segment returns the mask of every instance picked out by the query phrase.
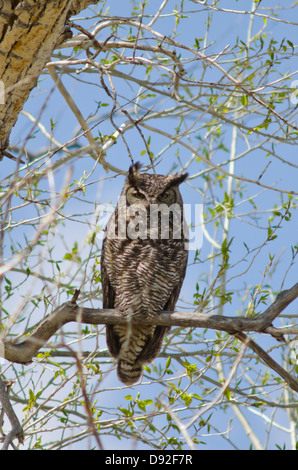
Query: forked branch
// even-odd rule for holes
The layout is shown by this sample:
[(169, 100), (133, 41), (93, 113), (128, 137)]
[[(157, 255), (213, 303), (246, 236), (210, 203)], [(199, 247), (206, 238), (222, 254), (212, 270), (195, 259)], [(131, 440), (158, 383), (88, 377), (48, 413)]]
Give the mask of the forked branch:
[(12, 430), (4, 438), (4, 443), (1, 450), (7, 450), (10, 444), (12, 445), (12, 441), (16, 436), (21, 444), (24, 439), (24, 435), (23, 430), (17, 417), (11, 404), (9, 399), (8, 392), (9, 387), (7, 387), (4, 381), (0, 378), (0, 401), (2, 406), (2, 410), (0, 416), (0, 427), (3, 417), (4, 413), (7, 415), (12, 426)]

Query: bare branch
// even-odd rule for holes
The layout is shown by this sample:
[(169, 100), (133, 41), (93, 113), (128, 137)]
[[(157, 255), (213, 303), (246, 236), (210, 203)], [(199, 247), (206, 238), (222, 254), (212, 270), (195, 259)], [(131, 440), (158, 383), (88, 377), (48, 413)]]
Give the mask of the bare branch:
[[(1, 450), (7, 450), (13, 439), (17, 437), (20, 443), (23, 443), (24, 435), (22, 427), (13, 409), (8, 396), (8, 392), (5, 384), (0, 376), (0, 399), (2, 406), (2, 413), (7, 415), (12, 426), (12, 429), (9, 434), (5, 437), (3, 446)], [(0, 422), (1, 424), (1, 417)]]
[[(163, 312), (155, 318), (142, 318), (142, 325), (149, 324), (168, 326), (194, 327), (214, 329), (227, 332), (249, 346), (269, 367), (277, 372), (288, 384), (293, 390), (298, 391), (298, 381), (292, 377), (280, 366), (256, 343), (245, 335), (242, 331), (251, 331), (270, 334), (279, 341), (284, 341), (283, 337), (278, 328), (272, 328), (271, 323), (290, 303), (298, 297), (298, 282), (290, 289), (281, 292), (271, 306), (262, 314), (253, 318), (213, 315), (197, 312)], [(4, 357), (12, 362), (28, 364), (44, 344), (61, 328), (69, 322), (77, 322), (96, 325), (101, 324), (127, 324), (128, 320), (119, 311), (112, 309), (99, 309), (80, 307), (76, 303), (79, 293), (77, 290), (71, 301), (63, 304), (42, 320), (28, 337), (22, 343), (16, 343), (9, 341), (4, 341)], [(135, 324), (141, 321), (131, 318)]]

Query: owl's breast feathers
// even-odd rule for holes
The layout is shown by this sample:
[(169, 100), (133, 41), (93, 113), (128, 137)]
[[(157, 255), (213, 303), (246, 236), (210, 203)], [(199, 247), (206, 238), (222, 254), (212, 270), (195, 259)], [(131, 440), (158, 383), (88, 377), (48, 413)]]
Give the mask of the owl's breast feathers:
[(110, 240), (105, 249), (106, 267), (108, 276), (111, 284), (115, 292), (115, 308), (118, 308), (124, 315), (143, 316), (154, 316), (163, 310), (172, 292), (179, 283), (181, 279), (181, 273), (186, 268), (187, 258), (187, 251), (181, 249), (181, 241), (174, 241), (170, 244), (168, 239), (165, 244), (160, 240)]

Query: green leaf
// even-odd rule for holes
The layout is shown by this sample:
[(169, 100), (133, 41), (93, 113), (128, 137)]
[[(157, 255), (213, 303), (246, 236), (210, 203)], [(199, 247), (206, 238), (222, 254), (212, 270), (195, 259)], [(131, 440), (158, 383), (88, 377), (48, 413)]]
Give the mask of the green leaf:
[(133, 414), (130, 410), (120, 407), (118, 407), (118, 410), (122, 412), (126, 417), (132, 417), (133, 415)]
[(293, 43), (289, 40), (287, 40), (287, 44), (292, 48), (292, 53), (294, 53), (294, 47)]
[(171, 357), (169, 356), (166, 362), (166, 367), (164, 368), (168, 369), (171, 363)]
[(241, 102), (243, 106), (247, 106), (248, 99), (247, 101), (247, 95), (242, 95), (241, 98)]

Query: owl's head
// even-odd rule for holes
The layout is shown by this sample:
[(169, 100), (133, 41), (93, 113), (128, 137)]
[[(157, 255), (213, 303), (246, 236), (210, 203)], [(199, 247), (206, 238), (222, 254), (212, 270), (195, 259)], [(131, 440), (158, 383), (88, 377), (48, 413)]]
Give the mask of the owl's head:
[(145, 173), (140, 173), (141, 165), (138, 161), (129, 168), (128, 176), (126, 180), (123, 192), (126, 196), (127, 205), (138, 204), (147, 206), (150, 204), (162, 204), (171, 205), (177, 203), (181, 205), (182, 203), (182, 198), (179, 189), (179, 185), (184, 182), (188, 175), (187, 173), (182, 174), (160, 175)]

